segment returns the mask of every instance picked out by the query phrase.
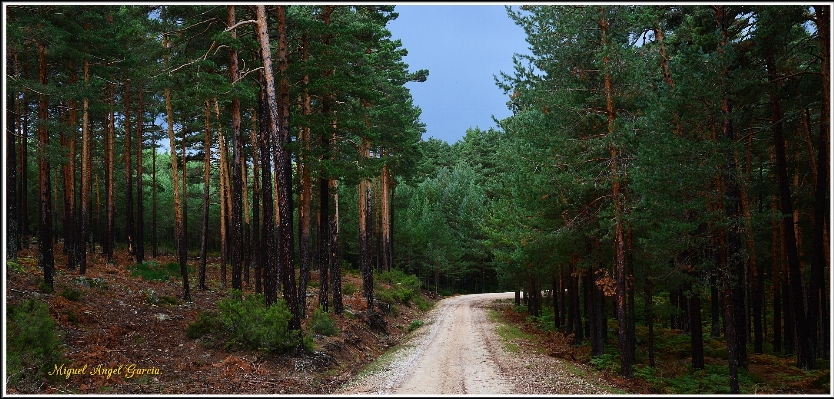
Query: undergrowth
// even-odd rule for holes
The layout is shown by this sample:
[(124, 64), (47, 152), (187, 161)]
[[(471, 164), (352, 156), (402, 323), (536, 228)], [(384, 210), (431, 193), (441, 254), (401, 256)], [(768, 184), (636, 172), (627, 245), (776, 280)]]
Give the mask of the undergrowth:
[(20, 392), (37, 392), (42, 380), (54, 380), (62, 377), (56, 373), (48, 375), (65, 362), (62, 352), (63, 348), (57, 325), (50, 315), (47, 304), (36, 300), (30, 299), (16, 306), (8, 306), (6, 310), (6, 378), (7, 386), (15, 389)]
[(419, 279), (413, 275), (407, 275), (403, 271), (396, 269), (376, 274), (374, 278), (375, 284), (375, 295), (378, 300), (393, 305), (399, 303), (407, 306), (411, 306), (412, 302), (422, 311), (426, 311), (430, 308), (430, 304), (424, 300), (421, 294), (421, 284)]
[(244, 296), (240, 290), (231, 290), (228, 296), (218, 301), (218, 313), (202, 312), (193, 322), (188, 325), (186, 333), (188, 337), (194, 339), (208, 335), (213, 331), (217, 332), (218, 336), (211, 336), (210, 342), (223, 343), (226, 349), (232, 350), (242, 348), (273, 353), (286, 353), (298, 348), (302, 348), (308, 351), (312, 351), (312, 339), (308, 337), (301, 337), (300, 332), (289, 330), (289, 323), (291, 314), (285, 302), (280, 297), (272, 306), (266, 306), (263, 294), (251, 294)]
[[(138, 263), (130, 267), (131, 275), (140, 277), (144, 280), (167, 281), (173, 279), (181, 279), (181, 271), (179, 263), (175, 262), (170, 262), (164, 265), (153, 262), (144, 262), (142, 263)], [(189, 275), (194, 274), (194, 267), (189, 265), (188, 270)]]
[(336, 325), (336, 323), (332, 318), (330, 314), (324, 311), (320, 307), (315, 309), (310, 321), (310, 330), (316, 333), (326, 336), (333, 336), (338, 335), (340, 331)]

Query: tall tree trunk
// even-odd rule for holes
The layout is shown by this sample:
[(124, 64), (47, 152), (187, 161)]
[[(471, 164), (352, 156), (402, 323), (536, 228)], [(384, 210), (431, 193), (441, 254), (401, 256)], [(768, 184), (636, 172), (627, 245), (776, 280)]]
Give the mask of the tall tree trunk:
[[(290, 330), (301, 330), (301, 325), (294, 268), (293, 217), (291, 166), (289, 149), (284, 147), (290, 143), (290, 111), (289, 83), (287, 75), (288, 61), (287, 34), (285, 6), (277, 4), (278, 56), (278, 71), (280, 75), (280, 96), (275, 109), (279, 114), (280, 122), (277, 130), (273, 131), (275, 144), (275, 159), (276, 179), (278, 183), (278, 192), (280, 220), (279, 253), (279, 261), (281, 265), (282, 289), (283, 296), (292, 315), (290, 322)], [(269, 82), (267, 86), (268, 102), (270, 97)], [(266, 24), (264, 20), (263, 28), (265, 33)], [(264, 57), (264, 65), (269, 61)]]
[(814, 356), (810, 334), (806, 320), (804, 304), (804, 295), (800, 272), (800, 265), (796, 240), (795, 227), (792, 219), (793, 209), (787, 172), (785, 148), (780, 102), (776, 94), (778, 87), (778, 82), (773, 54), (769, 53), (766, 58), (769, 79), (774, 89), (770, 92), (771, 119), (775, 145), (776, 167), (779, 185), (781, 211), (783, 215), (783, 223), (785, 227), (785, 239), (788, 263), (788, 281), (790, 288), (790, 294), (797, 344), (797, 366), (807, 370), (814, 369)]
[[(319, 215), (318, 240), (320, 289), (319, 294), (319, 305), (325, 313), (329, 311), (329, 278), (330, 256), (328, 245), (330, 239), (329, 226), (329, 209), (330, 199), (328, 181), (325, 177), (319, 177)], [(322, 144), (325, 154), (329, 151), (329, 138), (323, 135), (322, 138)], [(324, 102), (323, 107), (326, 108), (328, 103)]]
[(126, 188), (125, 192), (126, 222), (126, 231), (130, 255), (133, 255), (135, 248), (134, 214), (133, 205), (133, 184), (132, 157), (131, 133), (130, 90), (130, 81), (128, 78), (124, 85), (124, 98), (125, 112), (124, 110), (125, 150), (124, 156), (125, 164), (125, 182)]
[[(624, 201), (624, 194), (622, 190), (620, 173), (618, 169), (619, 157), (616, 145), (612, 144), (609, 146), (610, 158), (610, 164), (613, 192), (615, 228), (614, 242), (615, 248), (615, 276), (617, 287), (617, 315), (619, 335), (621, 374), (629, 379), (632, 375), (633, 358), (629, 343), (631, 342), (628, 325), (627, 304), (626, 258), (625, 235), (623, 223)], [(610, 73), (606, 72), (604, 76), (605, 95), (606, 99), (607, 130), (608, 136), (614, 133), (615, 112), (612, 85)], [(601, 33), (602, 48), (607, 47), (608, 23), (607, 18), (603, 15), (599, 22)], [(603, 56), (603, 65), (608, 66), (610, 62), (607, 56)], [(604, 9), (602, 6), (600, 11), (604, 13)]]
[[(284, 114), (284, 87), (287, 83), (284, 76), (286, 64), (285, 21), (280, 20), (283, 14), (283, 6), (279, 6), (278, 32), (279, 36), (279, 72), (281, 72), (281, 110), (276, 96), (270, 46), (266, 20), (265, 6), (259, 4), (256, 8), (257, 14), (257, 30), (265, 81), (265, 97), (267, 105), (267, 110), (270, 116), (269, 131), (273, 146), (273, 165), (275, 172), (276, 193), (278, 204), (278, 218), (280, 222), (277, 229), (278, 239), (278, 265), (284, 270), (292, 270), (291, 211), (288, 195), (287, 178), (286, 150), (284, 146), (289, 133), (284, 130), (288, 125), (288, 113)], [(290, 330), (300, 330), (300, 321), (298, 317), (298, 309), (292, 307), (297, 303), (294, 290), (294, 273), (284, 278), (284, 282), (293, 281), (292, 286), (291, 298), (287, 298), (291, 288), (284, 287), (284, 296), (293, 315), (290, 324)], [(273, 304), (278, 298), (269, 296), (266, 300), (268, 305)]]
[[(369, 313), (373, 311), (374, 307), (373, 300), (373, 267), (371, 261), (371, 239), (370, 235), (371, 225), (371, 190), (370, 183), (367, 178), (362, 178), (359, 183), (358, 188), (358, 211), (360, 269), (363, 285), (363, 296), (365, 297)], [(359, 151), (361, 159), (366, 160), (370, 157), (370, 142), (368, 138), (362, 137)], [(365, 121), (368, 128), (370, 124), (366, 116)]]
[[(232, 125), (233, 160), (231, 185), (232, 197), (232, 208), (230, 220), (230, 260), (232, 271), (232, 289), (242, 289), (243, 226), (242, 228), (242, 167), (243, 159), (242, 148), (243, 142), (241, 131), (240, 100), (234, 96), (231, 103)], [(237, 51), (232, 47), (229, 57), (229, 64), (230, 82), (234, 85), (238, 78), (238, 62)], [(230, 4), (227, 8), (228, 26), (231, 27), (235, 25), (235, 6)], [(231, 29), (231, 36), (233, 40), (237, 38), (236, 29)]]
[(185, 129), (181, 129), (182, 136), (181, 141), (181, 151), (182, 179), (181, 187), (182, 193), (181, 201), (182, 207), (182, 224), (183, 246), (180, 250), (184, 259), (187, 259), (187, 252), (189, 240), (188, 239), (188, 193), (187, 186), (188, 188), (187, 173), (187, 133)]
[[(780, 262), (781, 258), (780, 244), (781, 240), (779, 224), (776, 220), (777, 210), (776, 200), (774, 196), (771, 196), (771, 212), (774, 217), (771, 224), (772, 274), (771, 278), (773, 297), (773, 337), (772, 344), (774, 353), (782, 353), (782, 325), (781, 298), (780, 294), (781, 290), (780, 276), (782, 267)], [(771, 152), (771, 164), (775, 163), (773, 154)]]
[[(820, 135), (816, 168), (818, 172), (816, 178), (814, 203), (815, 201), (811, 261), (810, 280), (808, 298), (808, 328), (815, 354), (822, 356), (826, 355), (827, 349), (820, 343), (826, 343), (826, 331), (824, 327), (825, 323), (820, 323), (820, 319), (825, 319), (828, 313), (821, 304), (827, 303), (824, 285), (825, 278), (824, 271), (828, 264), (825, 258), (824, 244), (827, 240), (825, 234), (826, 218), (828, 214), (826, 195), (828, 191), (828, 179), (829, 165), (828, 154), (829, 150), (830, 86), (830, 34), (829, 29), (830, 5), (814, 5), (815, 17), (821, 52), (820, 56), (822, 63), (821, 69), (823, 88), (822, 93), (823, 103), (820, 116)], [(817, 339), (817, 333), (818, 325), (823, 327)]]
[(105, 205), (106, 209), (106, 223), (105, 242), (104, 249), (108, 264), (114, 264), (114, 258), (113, 260), (115, 240), (115, 201), (113, 189), (114, 185), (115, 143), (115, 89), (114, 84), (108, 83), (110, 94), (110, 98), (108, 124), (106, 131), (105, 148), (105, 175), (106, 197)]
[[(185, 236), (183, 226), (183, 218), (179, 186), (180, 188), (177, 157), (174, 133), (172, 100), (170, 87), (166, 86), (164, 92), (166, 105), (167, 121), (167, 130), (169, 141), (170, 155), (172, 166), (172, 182), (174, 198), (175, 218), (175, 226), (178, 258), (183, 286), (183, 299), (188, 302), (191, 302), (190, 292), (188, 278)], [(163, 35), (163, 47), (167, 49), (167, 36)], [(167, 68), (168, 57), (166, 51), (165, 60), (165, 65)]]
[[(750, 208), (747, 188), (750, 184), (749, 177), (745, 177), (745, 183), (740, 191), (742, 209), (744, 216), (745, 230), (748, 232), (746, 242), (748, 257), (747, 263), (748, 267), (748, 280), (753, 298), (752, 302), (753, 320), (753, 334), (754, 352), (759, 354), (763, 352), (762, 320), (762, 293), (760, 292), (758, 282), (759, 278), (759, 274), (753, 234), (752, 219), (752, 212)], [(752, 149), (752, 135), (748, 135), (745, 163), (745, 170), (742, 176), (750, 176), (751, 171)]]
[[(320, 281), (319, 304), (323, 311), (328, 312), (329, 308), (328, 296), (330, 291), (329, 286), (330, 252), (328, 245), (330, 239), (329, 214), (330, 195), (328, 178), (326, 168), (322, 167), (319, 176), (319, 206), (318, 233), (319, 273)], [(320, 137), (322, 149), (322, 161), (326, 164), (331, 152), (329, 132), (322, 132)], [(330, 104), (332, 100), (330, 94), (323, 94), (322, 99), (322, 113), (325, 119), (335, 117), (330, 114)], [(325, 26), (329, 27), (334, 6), (325, 4), (322, 19)], [(330, 45), (330, 34), (325, 34), (322, 41), (325, 46)], [(332, 74), (331, 69), (323, 72), (325, 79)]]
[[(739, 327), (738, 303), (741, 299), (743, 264), (740, 256), (741, 240), (736, 227), (729, 227), (726, 252), (728, 257), (726, 268), (723, 272), (723, 279), (725, 330), (728, 350), (729, 376), (730, 393), (735, 394), (739, 393), (738, 370), (744, 357), (740, 354), (746, 348), (738, 342), (745, 342), (739, 336), (744, 333)], [(722, 127), (723, 137), (727, 148), (725, 152), (724, 183), (726, 203), (724, 207), (726, 219), (734, 226), (738, 221), (739, 202), (738, 187), (734, 157), (731, 145), (734, 141), (734, 132), (731, 118), (732, 112), (732, 104), (730, 99), (729, 88), (730, 71), (726, 60), (722, 60), (723, 66), (721, 77), (721, 103), (723, 119)], [(724, 5), (715, 7), (717, 25), (722, 33), (722, 38), (718, 48), (719, 56), (724, 59), (728, 42), (727, 26), (731, 22), (726, 19), (726, 9)]]
[[(7, 224), (6, 229), (6, 259), (13, 261), (17, 261), (17, 255), (19, 248), (18, 225), (18, 220), (17, 207), (18, 203), (17, 176), (17, 168), (18, 156), (15, 144), (19, 118), (15, 116), (15, 112), (20, 112), (19, 101), (18, 99), (19, 93), (9, 89), (7, 93), (6, 126), (7, 133), (6, 138), (7, 151), (6, 166), (6, 220)], [(12, 52), (7, 49), (7, 56), (6, 60), (8, 73), (11, 76), (17, 76), (17, 64), (13, 61)]]
[(243, 218), (242, 251), (243, 282), (247, 288), (250, 284), (251, 252), (251, 221), (247, 179), (248, 179), (247, 163), (245, 159), (241, 163), (242, 188), (243, 212)]
[[(66, 219), (66, 225), (65, 229), (69, 232), (65, 239), (65, 249), (67, 249), (67, 264), (68, 270), (75, 270), (78, 262), (77, 256), (79, 251), (80, 243), (76, 224), (77, 220), (76, 199), (75, 189), (76, 183), (77, 134), (76, 122), (77, 124), (77, 102), (75, 98), (69, 100), (69, 116), (70, 136), (68, 144), (69, 149), (68, 162), (64, 171), (64, 179)], [(70, 66), (70, 85), (77, 85), (77, 77), (75, 63), (71, 61)], [(8, 218), (9, 222), (14, 219)]]
[(214, 101), (217, 122), (219, 158), (219, 185), (220, 207), (220, 225), (221, 247), (221, 279), (220, 284), (222, 289), (225, 289), (227, 285), (227, 267), (229, 251), (229, 223), (231, 207), (228, 160), (228, 152), (225, 138), (223, 134), (219, 104), (217, 97)]
[[(261, 88), (259, 98), (260, 137), (259, 142), (261, 158), (261, 189), (263, 214), (261, 232), (262, 239), (260, 244), (262, 251), (260, 271), (265, 299), (270, 298), (267, 303), (274, 303), (277, 299), (277, 276), (275, 256), (271, 255), (275, 252), (275, 243), (274, 236), (275, 232), (272, 183), (271, 160), (270, 153), (272, 144), (269, 130), (272, 123), (266, 100), (266, 79), (261, 72)], [(260, 292), (258, 281), (256, 279), (256, 292)]]
[[(343, 308), (341, 289), (341, 259), (339, 247), (339, 217), (338, 180), (334, 179), (330, 179), (328, 183), (332, 203), (335, 211), (330, 215), (329, 227), (330, 239), (330, 264), (331, 290), (333, 298), (333, 314), (342, 314)], [(334, 133), (331, 143), (331, 147), (335, 147), (335, 128)]]
[(389, 193), (390, 175), (389, 169), (387, 163), (383, 165), (381, 176), (381, 197), (380, 206), (381, 210), (382, 254), (382, 268), (387, 271), (390, 271), (392, 266), (392, 256), (390, 222), (390, 197)]
[(136, 236), (136, 245), (135, 258), (137, 263), (144, 263), (144, 202), (143, 179), (143, 147), (144, 143), (143, 128), (143, 115), (144, 111), (143, 94), (143, 82), (139, 81), (138, 90), (137, 134), (137, 172), (136, 170), (137, 180), (136, 184), (137, 190), (137, 213)]
[[(17, 133), (17, 146), (19, 153), (16, 168), (18, 175), (16, 192), (17, 194), (17, 226), (18, 230), (17, 241), (17, 249), (21, 250), (25, 244), (28, 248), (28, 215), (28, 203), (27, 199), (28, 183), (27, 177), (28, 161), (28, 118), (29, 112), (27, 91), (23, 90), (20, 94), (20, 100), (16, 103), (17, 121), (18, 130)], [(28, 68), (23, 68), (22, 74), (24, 79), (28, 79)], [(15, 52), (14, 59), (15, 64), (19, 66), (18, 56)]]
[(260, 186), (260, 176), (259, 172), (261, 167), (259, 160), (258, 130), (262, 130), (260, 123), (263, 118), (262, 114), (256, 113), (253, 108), (252, 113), (254, 122), (250, 136), (253, 160), (252, 172), (253, 170), (252, 220), (251, 261), (254, 267), (255, 281), (255, 292), (260, 294), (262, 281), (262, 264), (260, 224), (260, 219), (261, 205), (260, 199), (261, 195)]
[[(87, 238), (90, 230), (89, 199), (91, 183), (92, 164), (91, 161), (91, 146), (92, 142), (91, 133), (89, 127), (89, 99), (85, 96), (82, 101), (82, 165), (80, 203), (80, 234), (81, 250), (78, 255), (79, 268), (79, 272), (82, 276), (86, 273), (87, 259)], [(86, 88), (89, 80), (89, 61), (84, 60), (84, 84)]]
[(151, 239), (152, 258), (156, 258), (158, 254), (157, 233), (157, 183), (156, 172), (157, 138), (155, 133), (152, 133), (152, 207)]
[[(39, 194), (38, 265), (43, 271), (44, 279), (44, 284), (50, 292), (54, 289), (53, 284), (54, 262), (52, 228), (51, 201), (51, 186), (50, 173), (51, 169), (48, 155), (49, 133), (47, 129), (48, 108), (47, 97), (42, 92), (39, 96), (38, 111), (38, 158)], [(41, 85), (45, 86), (47, 82), (46, 49), (43, 44), (38, 43), (39, 67), (39, 80)]]
[(207, 250), (209, 229), (210, 183), (211, 151), (210, 114), (210, 102), (206, 97), (204, 115), (205, 120), (204, 149), (204, 175), (203, 208), (200, 264), (198, 274), (198, 289), (202, 290), (206, 290), (205, 280), (206, 276), (207, 256)]
[[(306, 310), (307, 287), (310, 280), (311, 256), (311, 237), (310, 233), (311, 225), (312, 183), (309, 163), (311, 155), (311, 129), (305, 125), (301, 130), (301, 149), (299, 156), (299, 172), (301, 188), (298, 213), (299, 225), (299, 253), (300, 261), (299, 284), (299, 301), (300, 315), (304, 317)], [(303, 78), (304, 85), (302, 101), (302, 110), (305, 118), (309, 119), (312, 114), (311, 97), (307, 88), (309, 84), (309, 75), (305, 74)], [(306, 34), (302, 34), (302, 62), (308, 63), (308, 42)]]

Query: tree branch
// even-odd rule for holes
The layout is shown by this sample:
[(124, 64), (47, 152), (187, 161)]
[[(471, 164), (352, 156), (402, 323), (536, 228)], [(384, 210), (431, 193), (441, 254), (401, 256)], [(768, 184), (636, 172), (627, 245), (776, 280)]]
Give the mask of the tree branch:
[(237, 28), (239, 26), (253, 24), (257, 24), (257, 20), (245, 20), (247, 21), (243, 21), (239, 22), (232, 26), (225, 29), (225, 32), (228, 32), (232, 30)]

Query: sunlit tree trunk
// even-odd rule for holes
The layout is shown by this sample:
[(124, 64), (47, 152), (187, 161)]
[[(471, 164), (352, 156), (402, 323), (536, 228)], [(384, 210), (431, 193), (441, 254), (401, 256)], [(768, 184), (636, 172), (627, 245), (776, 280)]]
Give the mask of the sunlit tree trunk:
[[(362, 276), (363, 286), (363, 292), (369, 311), (373, 311), (374, 306), (373, 301), (373, 267), (371, 261), (371, 239), (370, 235), (371, 225), (371, 197), (370, 183), (366, 177), (360, 180), (358, 188), (358, 210), (359, 238), (360, 272)], [(370, 156), (370, 140), (364, 137), (361, 140), (361, 144), (359, 152), (362, 159), (368, 159)], [(366, 116), (366, 125), (369, 125), (369, 123)]]
[[(233, 96), (231, 104), (233, 160), (231, 182), (231, 190), (230, 241), (230, 262), (232, 270), (232, 289), (242, 289), (243, 228), (242, 223), (242, 170), (243, 156), (242, 152), (243, 140), (241, 133), (240, 100)], [(231, 48), (229, 65), (230, 81), (234, 85), (238, 78), (238, 60), (237, 51)], [(235, 8), (232, 4), (227, 6), (228, 26), (231, 27), (235, 25)], [(233, 40), (237, 38), (236, 30), (232, 29), (230, 33)]]
[[(183, 289), (183, 299), (188, 302), (191, 301), (188, 278), (186, 248), (181, 201), (179, 187), (180, 187), (174, 131), (173, 120), (173, 112), (170, 87), (166, 86), (164, 90), (167, 118), (167, 129), (172, 167), (172, 180), (175, 214), (175, 225), (178, 259), (180, 267)], [(167, 36), (163, 35), (163, 47), (167, 49), (168, 45)], [(167, 68), (168, 58), (166, 50), (165, 59), (165, 65)]]
[(390, 195), (389, 191), (390, 179), (390, 173), (387, 163), (383, 165), (380, 179), (381, 183), (381, 196), (380, 200), (382, 240), (381, 245), (382, 269), (390, 272), (392, 264), (392, 251), (391, 242), (390, 219)]
[(221, 288), (225, 289), (227, 285), (227, 266), (229, 250), (228, 235), (229, 231), (228, 221), (231, 207), (230, 194), (228, 159), (228, 152), (225, 138), (223, 134), (219, 104), (217, 98), (214, 98), (214, 105), (217, 122), (219, 159), (219, 186), (220, 208), (220, 225), (221, 247)]

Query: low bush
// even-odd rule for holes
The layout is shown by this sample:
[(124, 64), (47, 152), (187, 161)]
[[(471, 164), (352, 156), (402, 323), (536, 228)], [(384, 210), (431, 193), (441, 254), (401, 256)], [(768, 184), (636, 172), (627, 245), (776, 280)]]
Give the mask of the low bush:
[(189, 324), (186, 331), (186, 336), (190, 339), (194, 339), (202, 337), (216, 331), (220, 326), (220, 321), (216, 312), (201, 312), (193, 322)]
[(33, 392), (41, 385), (41, 380), (48, 379), (60, 379), (60, 375), (48, 375), (65, 362), (62, 353), (62, 346), (57, 325), (50, 315), (48, 306), (42, 302), (34, 300), (28, 300), (16, 306), (8, 306), (6, 312), (6, 378), (7, 386), (13, 388), (22, 393)]
[(357, 290), (356, 286), (353, 284), (348, 282), (343, 284), (342, 290), (342, 294), (344, 295), (348, 295), (349, 296), (354, 294)]
[(335, 322), (327, 312), (324, 312), (321, 308), (317, 308), (311, 317), (310, 324), (310, 330), (316, 333), (327, 336), (334, 336), (339, 334), (339, 330)]
[(279, 298), (272, 306), (266, 306), (263, 294), (252, 294), (245, 296), (238, 290), (232, 290), (228, 296), (218, 302), (219, 316), (222, 328), (226, 338), (226, 348), (241, 346), (249, 349), (280, 353), (287, 352), (303, 344), (298, 332), (289, 331), (289, 322), (292, 316), (285, 302)]
[[(181, 278), (181, 273), (179, 263), (175, 262), (170, 262), (164, 265), (161, 265), (154, 262), (144, 262), (142, 263), (138, 263), (131, 267), (131, 274), (134, 276), (139, 276), (144, 280), (168, 281), (172, 278)], [(189, 266), (188, 269), (189, 274), (193, 274), (193, 268)]]
[(419, 328), (424, 325), (424, 322), (421, 320), (412, 320), (408, 327), (408, 331), (410, 332)]
[(71, 301), (76, 302), (80, 300), (83, 295), (82, 291), (71, 288), (70, 289), (69, 287), (62, 290), (59, 295)]
[[(424, 301), (420, 295), (421, 284), (418, 278), (413, 275), (406, 275), (403, 271), (396, 269), (391, 269), (393, 270), (380, 273), (374, 278), (377, 283), (376, 290), (376, 297), (381, 301), (391, 304), (401, 303), (405, 305), (410, 306), (413, 301), (419, 304)], [(386, 288), (381, 285), (386, 282), (392, 288)]]

